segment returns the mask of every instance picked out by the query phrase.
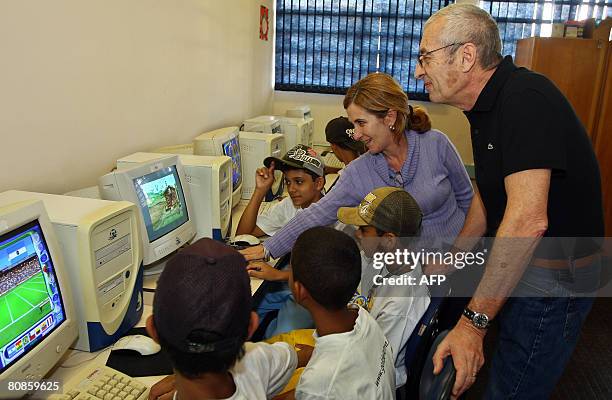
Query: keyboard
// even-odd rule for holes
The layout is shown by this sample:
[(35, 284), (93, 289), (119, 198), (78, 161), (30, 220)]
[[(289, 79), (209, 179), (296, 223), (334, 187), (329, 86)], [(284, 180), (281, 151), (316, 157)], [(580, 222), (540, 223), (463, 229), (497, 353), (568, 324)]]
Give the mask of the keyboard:
[(91, 370), (86, 370), (82, 373), (82, 378), (76, 386), (71, 388), (64, 387), (64, 394), (55, 394), (50, 396), (48, 400), (144, 400), (148, 398), (149, 388), (131, 377), (107, 366), (99, 366)]
[(338, 168), (340, 169), (345, 167), (345, 164), (340, 161), (333, 152), (329, 151), (325, 152), (324, 151), (325, 155), (324, 156), (322, 152), (322, 158), (324, 162), (325, 166), (331, 167), (334, 168)]

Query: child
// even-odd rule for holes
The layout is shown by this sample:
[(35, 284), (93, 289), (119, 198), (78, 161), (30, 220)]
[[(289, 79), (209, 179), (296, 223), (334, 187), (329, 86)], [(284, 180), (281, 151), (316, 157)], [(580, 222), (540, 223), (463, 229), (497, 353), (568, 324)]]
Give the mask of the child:
[[(322, 196), (322, 191), (325, 183), (324, 174), (324, 164), (322, 160), (313, 149), (302, 144), (298, 144), (290, 150), (280, 159), (273, 157), (269, 157), (264, 160), (265, 167), (259, 168), (256, 172), (256, 188), (247, 206), (242, 215), (236, 230), (236, 235), (249, 234), (256, 236), (261, 236), (265, 235), (272, 236), (299, 212), (319, 200)], [(265, 212), (258, 216), (258, 210), (266, 194), (274, 182), (274, 169), (283, 171), (289, 197), (284, 199)]]
[[(396, 386), (400, 387), (406, 383), (405, 348), (407, 341), (430, 303), (429, 293), (427, 287), (418, 285), (421, 273), (420, 265), (414, 266), (395, 265), (386, 267), (379, 271), (368, 265), (362, 277), (361, 292), (354, 300), (367, 309), (378, 323), (391, 345), (395, 356)], [(341, 222), (359, 227), (356, 236), (367, 258), (372, 258), (375, 253), (393, 253), (401, 247), (400, 238), (407, 238), (419, 235), (422, 213), (420, 208), (412, 196), (401, 188), (383, 187), (375, 190), (367, 195), (357, 208), (344, 207), (339, 209), (338, 218)], [(414, 286), (402, 286), (374, 285), (372, 279), (374, 272), (383, 277), (411, 275), (417, 280)]]
[(286, 344), (244, 343), (256, 328), (258, 323), (256, 314), (251, 311), (251, 294), (245, 259), (235, 250), (215, 240), (203, 238), (178, 253), (169, 261), (158, 282), (153, 305), (153, 315), (147, 319), (147, 331), (167, 352), (176, 373), (151, 388), (150, 400), (175, 389), (174, 399), (186, 400), (195, 399), (264, 399), (272, 397), (284, 387), (297, 366), (306, 362), (308, 357), (307, 351), (300, 351), (301, 361), (296, 352)]
[[(345, 117), (341, 116), (329, 121), (325, 129), (326, 140), (330, 143), (332, 151), (339, 160), (346, 165), (366, 152), (367, 150), (363, 142), (352, 139), (352, 134), (354, 130), (353, 124)], [(341, 173), (341, 169), (326, 167), (326, 173)]]
[(292, 271), (289, 282), (295, 300), (311, 313), (316, 326), (315, 348), (309, 361), (301, 376), (295, 391), (295, 399), (393, 399), (395, 394), (395, 379), (392, 354), (390, 347), (381, 330), (369, 313), (360, 307), (346, 307), (359, 283), (361, 275), (361, 257), (355, 241), (346, 234), (329, 227), (316, 227), (303, 232), (297, 240), (292, 250)]

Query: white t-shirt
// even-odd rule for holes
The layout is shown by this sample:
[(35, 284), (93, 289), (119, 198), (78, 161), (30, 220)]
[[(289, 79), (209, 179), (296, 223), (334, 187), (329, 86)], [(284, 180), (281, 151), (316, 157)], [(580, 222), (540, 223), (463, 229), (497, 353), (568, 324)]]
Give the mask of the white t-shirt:
[[(226, 400), (264, 400), (275, 396), (286, 386), (296, 369), (298, 360), (295, 350), (286, 343), (280, 342), (269, 344), (262, 342), (255, 343), (247, 342), (245, 346), (245, 354), (230, 371), (236, 386), (236, 392)], [(173, 400), (177, 400), (177, 392), (175, 392)]]
[[(374, 283), (370, 280), (366, 282), (361, 282), (362, 294), (364, 298), (360, 302), (369, 312), (379, 325), (391, 345), (395, 361), (395, 377), (396, 387), (404, 386), (407, 379), (407, 372), (405, 364), (405, 347), (414, 330), (430, 303), (429, 291), (427, 286), (414, 286), (404, 285), (400, 286), (380, 285), (370, 291)], [(423, 273), (419, 264), (414, 270), (403, 274), (396, 277), (413, 276), (418, 283)], [(386, 267), (377, 272), (384, 277), (390, 275)], [(368, 263), (367, 267), (363, 264), (365, 268), (371, 268), (370, 260), (362, 258), (362, 262)], [(366, 296), (370, 295), (369, 302)]]
[(386, 400), (395, 398), (395, 378), (392, 354), (389, 343), (385, 338), (379, 326), (366, 310), (359, 308), (359, 312), (353, 331), (337, 334), (332, 334), (320, 337), (314, 334), (315, 346), (311, 359), (302, 374), (296, 388), (295, 395), (296, 400), (348, 399)]
[(288, 196), (258, 216), (256, 222), (256, 226), (260, 228), (266, 235), (271, 236), (287, 224), (298, 212), (302, 211), (302, 209), (294, 206), (291, 198)]

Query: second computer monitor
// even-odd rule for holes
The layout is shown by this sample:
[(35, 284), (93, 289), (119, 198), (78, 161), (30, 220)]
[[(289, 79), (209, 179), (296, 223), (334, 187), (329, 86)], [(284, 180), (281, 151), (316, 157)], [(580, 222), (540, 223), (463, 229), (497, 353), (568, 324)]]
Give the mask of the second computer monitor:
[(175, 251), (193, 238), (195, 234), (195, 228), (191, 219), (194, 214), (191, 203), (191, 196), (189, 186), (184, 183), (186, 179), (184, 170), (177, 156), (170, 156), (139, 165), (129, 169), (114, 171), (104, 176), (99, 179), (99, 188), (102, 198), (108, 200), (126, 200), (134, 203), (140, 208), (141, 240), (143, 244), (143, 265), (150, 265)]
[(194, 155), (207, 156), (215, 156), (224, 155), (230, 157), (232, 161), (232, 182), (233, 186), (232, 203), (232, 207), (236, 206), (240, 200), (242, 190), (243, 172), (239, 141), (238, 136), (239, 131), (237, 127), (227, 127), (204, 133), (198, 136), (194, 140)]

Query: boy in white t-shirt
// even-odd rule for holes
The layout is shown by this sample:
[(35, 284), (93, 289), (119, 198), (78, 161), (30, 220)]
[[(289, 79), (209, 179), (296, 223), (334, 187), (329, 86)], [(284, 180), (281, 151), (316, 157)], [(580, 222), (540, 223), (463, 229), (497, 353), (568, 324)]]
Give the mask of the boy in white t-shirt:
[[(298, 144), (287, 152), (281, 160), (275, 157), (269, 157), (264, 160), (265, 167), (256, 170), (256, 187), (252, 196), (242, 215), (236, 230), (236, 235), (249, 234), (256, 236), (273, 235), (293, 218), (298, 212), (316, 202), (321, 198), (325, 182), (324, 173), (324, 164), (322, 160), (312, 148), (302, 144)], [(258, 211), (267, 193), (274, 181), (274, 172), (275, 168), (282, 171), (289, 196), (258, 216)]]
[[(372, 258), (375, 253), (393, 253), (419, 234), (422, 218), (422, 211), (414, 198), (401, 188), (383, 187), (370, 192), (359, 205), (353, 208), (343, 207), (338, 210), (338, 221), (359, 227), (355, 235), (360, 244), (367, 259), (364, 265), (360, 291), (355, 296), (352, 301), (368, 310), (380, 326), (391, 345), (395, 356), (396, 386), (400, 387), (406, 383), (407, 377), (405, 362), (405, 345), (430, 303), (429, 291), (426, 285), (419, 285), (422, 273), (420, 265), (400, 265), (386, 266), (376, 271), (372, 266)], [(385, 278), (394, 277), (402, 278), (412, 276), (415, 284), (395, 286), (374, 284), (374, 275)]]
[(153, 315), (147, 319), (147, 332), (167, 351), (175, 373), (153, 386), (149, 398), (153, 399), (163, 395), (168, 398), (173, 391), (173, 398), (182, 400), (221, 399), (267, 399), (278, 393), (286, 384), (297, 366), (305, 364), (309, 355), (307, 350), (297, 352), (286, 344), (244, 343), (257, 327), (258, 322), (256, 314), (251, 311), (251, 295), (249, 278), (246, 272), (246, 261), (237, 251), (215, 240), (203, 238), (182, 250), (169, 260), (158, 281), (153, 306)]
[(311, 357), (299, 380), (293, 396), (298, 400), (319, 399), (395, 399), (395, 378), (392, 353), (389, 344), (377, 323), (366, 311), (359, 307), (346, 307), (361, 279), (361, 259), (359, 250), (354, 240), (344, 233), (329, 227), (316, 227), (307, 230), (299, 236), (292, 250), (292, 270), (289, 283), (296, 301), (310, 312), (315, 323), (315, 347)]

